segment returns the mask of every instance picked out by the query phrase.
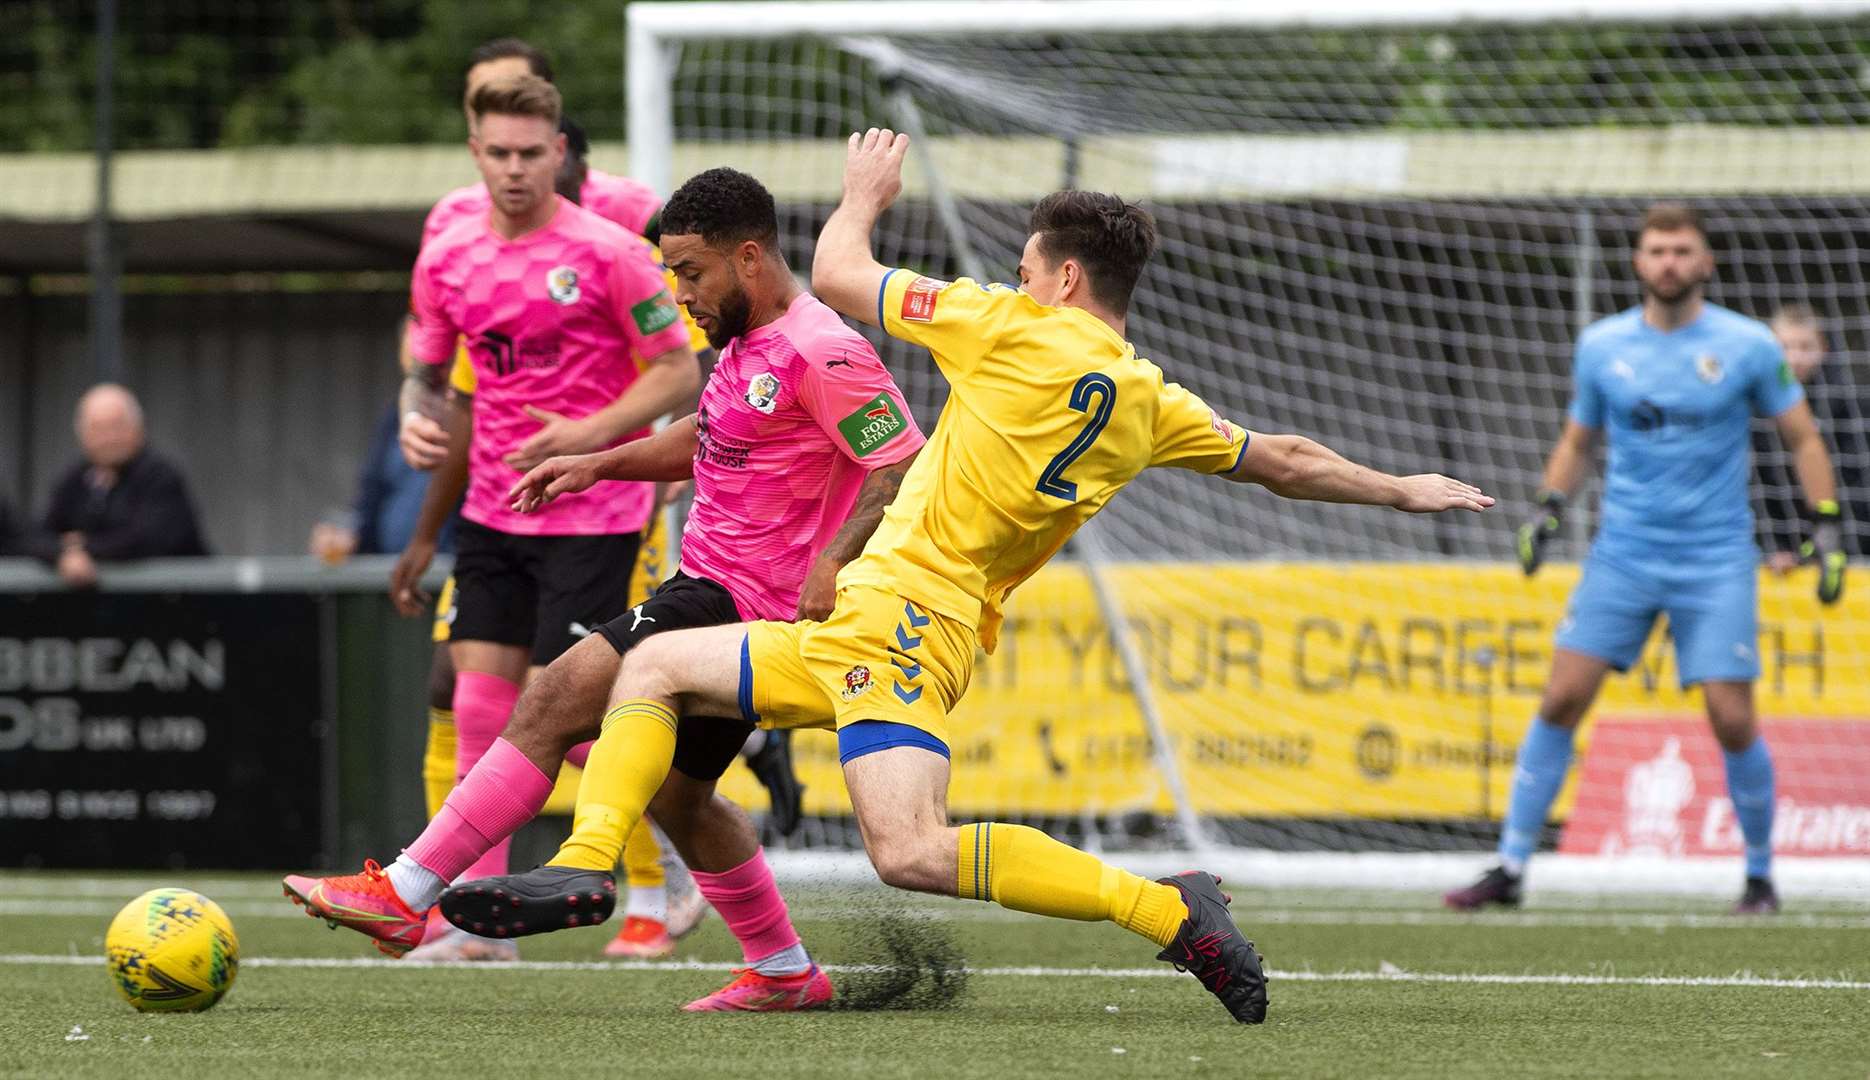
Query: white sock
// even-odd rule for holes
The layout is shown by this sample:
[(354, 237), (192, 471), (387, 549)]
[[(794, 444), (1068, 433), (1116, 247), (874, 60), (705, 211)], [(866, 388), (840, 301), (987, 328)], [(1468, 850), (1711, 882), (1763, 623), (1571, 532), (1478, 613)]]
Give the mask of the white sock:
[(1526, 864), (1525, 860), (1508, 856), (1501, 856), (1500, 861), (1501, 868), (1510, 876), (1517, 879), (1523, 876)]
[(757, 973), (771, 977), (796, 976), (809, 970), (811, 963), (808, 955), (801, 942), (753, 962), (751, 966)]
[(393, 887), (399, 896), (414, 912), (423, 913), (435, 904), (448, 883), (438, 875), (417, 863), (404, 852), (387, 868), (386, 873)]
[(668, 920), (667, 909), (667, 886), (643, 887), (634, 885), (629, 887), (626, 902), (625, 913), (626, 917), (633, 916), (652, 920), (666, 925)]

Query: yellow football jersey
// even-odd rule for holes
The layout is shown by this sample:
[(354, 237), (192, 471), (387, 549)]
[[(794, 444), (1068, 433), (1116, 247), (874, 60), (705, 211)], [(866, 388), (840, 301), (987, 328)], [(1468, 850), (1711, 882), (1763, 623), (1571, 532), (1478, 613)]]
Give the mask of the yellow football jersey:
[(1217, 474), (1235, 467), (1245, 449), (1247, 432), (1221, 418), (1194, 394), (1173, 383), (1102, 320), (1077, 308), (1044, 306), (1013, 288), (961, 279), (949, 284), (897, 269), (886, 276), (879, 294), (879, 321), (891, 335), (927, 347), (951, 385), (951, 395), (928, 442), (862, 556), (842, 572), (839, 585), (874, 585), (979, 627), (982, 647), (993, 650), (1005, 596), (1042, 565), (1123, 486), (1148, 466), (1170, 466)]

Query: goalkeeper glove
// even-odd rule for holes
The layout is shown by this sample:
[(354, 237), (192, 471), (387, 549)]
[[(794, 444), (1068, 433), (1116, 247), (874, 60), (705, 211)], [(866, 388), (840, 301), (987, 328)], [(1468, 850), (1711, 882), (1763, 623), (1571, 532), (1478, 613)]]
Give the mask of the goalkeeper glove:
[(1524, 573), (1530, 577), (1543, 562), (1545, 545), (1553, 540), (1560, 531), (1566, 498), (1561, 492), (1545, 489), (1537, 498), (1538, 510), (1518, 528), (1516, 535), (1516, 548), (1518, 559)]
[(1801, 547), (1801, 556), (1816, 563), (1819, 571), (1817, 594), (1821, 603), (1827, 605), (1836, 603), (1842, 595), (1847, 558), (1842, 543), (1841, 510), (1836, 500), (1824, 500), (1817, 504), (1813, 512), (1814, 522), (1810, 536)]

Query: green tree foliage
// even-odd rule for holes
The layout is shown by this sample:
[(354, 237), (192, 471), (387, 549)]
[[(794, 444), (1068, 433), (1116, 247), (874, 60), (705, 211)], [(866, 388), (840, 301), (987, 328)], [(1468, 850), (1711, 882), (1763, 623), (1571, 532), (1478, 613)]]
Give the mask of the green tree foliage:
[[(1645, 125), (1691, 122), (1840, 125), (1870, 122), (1870, 19), (1821, 22), (1789, 19), (1692, 25), (1495, 25), (1347, 30), (1304, 29), (1133, 37), (1113, 44), (1149, 56), (1153, 76), (1210, 104), (1200, 117), (1156, 117), (1147, 100), (1118, 112), (1157, 128), (1194, 124), (1267, 131)], [(473, 46), (494, 36), (523, 36), (552, 55), (570, 111), (598, 138), (621, 138), (623, 132), (623, 0), (169, 0), (119, 0), (116, 145), (125, 148), (176, 148), (306, 143), (410, 143), (461, 139), (458, 101), (463, 60)], [(7, 0), (0, 13), (0, 150), (81, 150), (90, 146), (97, 42), (95, 0)], [(699, 100), (737, 102), (738, 113), (766, 111), (762, 130), (782, 130), (816, 116), (829, 123), (872, 83), (866, 63), (821, 42), (708, 44), (732, 79)], [(916, 43), (914, 50), (996, 78), (1086, 81), (1094, 69), (1122, 74), (1122, 63), (1087, 64), (1070, 72), (1026, 70), (1022, 44), (972, 38)], [(1066, 38), (1058, 42), (1091, 58), (1114, 43)]]

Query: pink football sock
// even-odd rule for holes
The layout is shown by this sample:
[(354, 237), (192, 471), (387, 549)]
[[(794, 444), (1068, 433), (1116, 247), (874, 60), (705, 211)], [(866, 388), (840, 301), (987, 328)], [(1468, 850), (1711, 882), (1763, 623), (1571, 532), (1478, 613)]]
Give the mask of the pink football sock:
[(584, 768), (596, 740), (588, 740), (572, 747), (565, 755), (566, 762), (580, 768)]
[[(494, 743), (510, 718), (520, 692), (518, 685), (497, 675), (474, 671), (462, 671), (457, 674), (453, 703), (456, 715), (457, 749), (457, 776), (464, 779)], [(519, 827), (515, 825), (489, 838), (491, 843), (477, 859), (463, 869), (469, 879), (505, 874), (507, 870), (510, 833)], [(411, 854), (421, 863), (421, 857)]]
[(743, 864), (721, 873), (691, 872), (701, 894), (714, 907), (741, 945), (746, 961), (751, 964), (801, 943), (801, 939), (790, 921), (787, 907), (761, 850)]
[[(504, 860), (510, 836), (543, 809), (553, 788), (553, 779), (545, 775), (521, 752), (505, 739), (497, 739), (450, 795), (419, 838), (405, 850), (410, 859), (449, 882), (484, 864), (490, 851), (499, 850), (502, 867), (489, 873), (504, 873)], [(469, 873), (469, 878), (488, 875)]]

